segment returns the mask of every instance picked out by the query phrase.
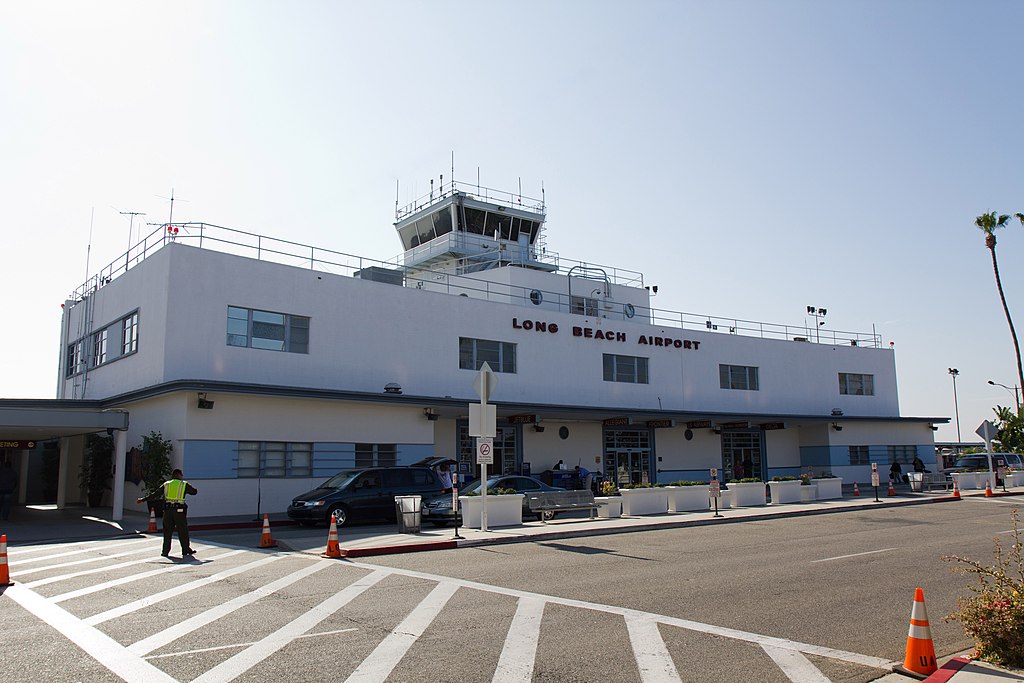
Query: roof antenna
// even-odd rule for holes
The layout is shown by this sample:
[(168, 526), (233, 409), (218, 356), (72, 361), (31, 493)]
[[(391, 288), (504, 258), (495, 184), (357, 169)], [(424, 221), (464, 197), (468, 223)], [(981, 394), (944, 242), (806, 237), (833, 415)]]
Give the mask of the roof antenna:
[(146, 214), (142, 212), (124, 211), (118, 212), (122, 215), (129, 215), (130, 217), (129, 239), (128, 244), (128, 251), (130, 252), (132, 245), (133, 224), (134, 216), (138, 215), (141, 216), (145, 216)]
[(522, 202), (522, 190), (521, 175), (518, 179), (519, 191), (519, 203), (521, 206)]
[(94, 206), (92, 207), (90, 217), (90, 224), (89, 237), (87, 245), (87, 253), (85, 275), (85, 280), (88, 284), (89, 274), (89, 265), (91, 249), (91, 244), (93, 232)]
[(397, 221), (399, 210), (399, 180), (400, 179), (396, 178), (396, 186), (395, 215)]
[(450, 177), (453, 184), (453, 191), (454, 189), (455, 178), (454, 169), (454, 149), (451, 152), (451, 175)]

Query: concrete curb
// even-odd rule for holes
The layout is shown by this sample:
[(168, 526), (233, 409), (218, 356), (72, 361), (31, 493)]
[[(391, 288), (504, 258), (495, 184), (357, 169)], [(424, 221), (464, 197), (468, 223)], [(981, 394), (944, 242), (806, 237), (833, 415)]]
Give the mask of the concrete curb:
[(922, 680), (926, 683), (946, 683), (958, 672), (971, 662), (970, 658), (962, 656), (952, 658), (948, 661), (934, 673)]

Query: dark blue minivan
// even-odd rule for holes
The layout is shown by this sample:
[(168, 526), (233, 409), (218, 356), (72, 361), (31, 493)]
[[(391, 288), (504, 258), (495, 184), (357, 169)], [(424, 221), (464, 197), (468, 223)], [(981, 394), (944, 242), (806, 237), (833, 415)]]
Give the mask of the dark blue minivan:
[(381, 467), (353, 469), (340, 472), (311, 491), (295, 497), (287, 510), (288, 517), (302, 524), (311, 526), (321, 522), (329, 523), (333, 513), (340, 527), (354, 520), (395, 519), (395, 496), (419, 495), (427, 499), (442, 494), (442, 484), (436, 473), (428, 467), (410, 466), (405, 467)]

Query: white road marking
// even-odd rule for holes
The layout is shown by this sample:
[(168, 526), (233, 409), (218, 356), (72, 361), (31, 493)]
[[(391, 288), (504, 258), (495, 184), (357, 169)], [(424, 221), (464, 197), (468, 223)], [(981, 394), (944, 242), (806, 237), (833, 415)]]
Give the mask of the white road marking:
[(797, 651), (777, 648), (761, 644), (762, 648), (780, 668), (785, 675), (794, 683), (830, 683), (829, 679), (808, 660), (804, 655)]
[(191, 683), (223, 683), (233, 680), (290, 643), (296, 638), (314, 627), (390, 574), (389, 570), (377, 568), (372, 573), (359, 579), (283, 627), (196, 678)]
[(517, 682), (528, 683), (532, 680), (540, 633), (540, 629), (545, 605), (544, 601), (530, 598), (521, 598), (506, 637), (493, 679), (494, 683), (513, 683)]
[[(19, 558), (18, 565), (23, 564), (39, 562), (52, 559), (57, 559), (85, 553), (94, 551), (96, 548), (88, 547), (71, 550), (44, 556), (21, 559), (22, 555), (26, 553), (38, 552), (42, 550), (53, 550), (54, 546), (48, 545), (37, 548), (25, 549), (8, 549), (9, 558)], [(153, 540), (146, 538), (137, 538), (126, 542), (111, 544), (101, 546), (103, 550), (130, 545)], [(75, 543), (64, 547), (67, 548), (85, 545), (85, 543)], [(96, 543), (92, 541), (88, 543)]]
[(166, 628), (149, 637), (128, 646), (128, 650), (137, 655), (145, 655), (213, 622), (218, 619), (274, 593), (329, 566), (336, 564), (334, 560), (320, 560), (315, 563), (222, 604), (209, 609), (204, 612)]
[[(494, 586), (473, 581), (434, 575), (412, 570), (388, 568), (395, 575), (414, 577), (437, 582), (445, 582), (472, 589), (520, 598), (533, 598), (560, 605), (597, 611), (624, 616), (631, 615), (643, 618), (650, 618), (657, 622), (693, 631), (756, 644), (786, 649), (875, 668), (889, 669), (894, 662), (881, 658), (769, 636), (672, 617), (643, 612), (626, 608), (546, 595)], [(380, 569), (375, 565), (365, 564), (353, 561), (348, 565), (370, 570)]]
[(985, 503), (992, 502), (1013, 505), (1020, 505), (1024, 504), (1024, 501), (1018, 500), (1003, 500), (1001, 496), (988, 497), (980, 496), (966, 496), (961, 500)]
[[(38, 580), (24, 584), (26, 587), (33, 588), (86, 575), (111, 571), (141, 564), (152, 563), (156, 561), (153, 557), (125, 562), (112, 565), (85, 570)], [(188, 567), (193, 565), (185, 563)], [(166, 565), (166, 561), (161, 563)]]
[[(51, 602), (57, 603), (61, 602), (129, 583), (150, 578), (164, 573), (197, 566), (186, 562), (182, 562), (149, 571), (115, 579), (54, 596), (50, 598)], [(184, 585), (149, 597), (137, 602), (147, 602), (136, 610), (170, 597), (171, 595), (157, 598), (166, 594), (176, 595), (192, 589), (191, 584)], [(221, 559), (244, 552), (244, 550), (235, 550), (208, 558), (209, 562)], [(209, 582), (212, 577), (207, 577), (191, 583)], [(127, 613), (134, 610), (130, 609), (122, 613)], [(86, 622), (95, 624), (101, 622), (90, 622)]]
[(151, 553), (155, 551), (156, 545), (152, 547), (137, 547), (133, 549), (111, 554), (97, 556), (89, 558), (71, 561), (23, 570), (19, 569), (16, 575), (21, 576), (27, 574), (86, 564), (90, 564), (116, 558), (145, 553)]
[(346, 680), (346, 683), (383, 683), (416, 641), (441, 611), (459, 587), (451, 584), (439, 583), (431, 592), (374, 650), (352, 673)]
[(58, 631), (109, 670), (129, 683), (150, 683), (157, 682), (178, 683), (173, 678), (140, 657), (129, 652), (119, 643), (97, 629), (83, 624), (78, 618), (22, 585), (15, 585), (7, 588), (3, 595), (14, 600), (27, 610)]
[[(167, 658), (209, 652), (246, 647), (253, 645), (253, 642), (242, 643), (204, 648), (154, 655), (149, 655), (144, 658), (148, 660), (152, 659)], [(296, 640), (304, 638), (313, 638), (344, 633), (359, 630), (355, 627), (330, 631), (303, 634), (296, 637)]]
[(656, 621), (652, 618), (631, 614), (624, 617), (629, 637), (641, 678), (644, 683), (667, 683), (681, 680), (672, 658), (665, 645)]
[(898, 548), (884, 548), (886, 549), (881, 549), (851, 554), (820, 559), (811, 561), (811, 563), (817, 563), (845, 559), (867, 555), (898, 550)]

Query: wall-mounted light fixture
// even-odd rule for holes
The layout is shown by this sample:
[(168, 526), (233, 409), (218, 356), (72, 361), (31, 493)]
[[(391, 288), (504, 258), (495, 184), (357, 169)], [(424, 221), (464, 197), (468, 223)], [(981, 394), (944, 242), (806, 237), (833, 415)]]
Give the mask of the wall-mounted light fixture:
[(844, 414), (842, 410), (837, 408), (833, 408), (831, 412), (831, 415), (835, 417), (840, 416)]
[(832, 429), (838, 432), (838, 431), (842, 431), (843, 427), (843, 426), (837, 423), (832, 423)]
[(198, 398), (197, 407), (200, 409), (213, 409), (214, 405), (214, 401), (208, 400), (206, 392), (198, 392)]
[(545, 428), (545, 427), (539, 424), (534, 424), (532, 429), (536, 432), (540, 433), (544, 432)]
[(424, 415), (428, 421), (438, 421), (439, 417), (438, 413), (432, 408), (428, 407), (423, 409)]
[(385, 385), (384, 389), (384, 393), (393, 394), (402, 394), (402, 386), (396, 383), (392, 382)]

